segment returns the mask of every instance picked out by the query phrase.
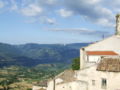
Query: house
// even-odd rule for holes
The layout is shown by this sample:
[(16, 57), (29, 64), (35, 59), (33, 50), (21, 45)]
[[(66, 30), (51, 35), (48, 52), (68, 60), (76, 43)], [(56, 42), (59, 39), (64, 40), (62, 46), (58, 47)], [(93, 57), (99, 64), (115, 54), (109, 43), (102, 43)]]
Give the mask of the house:
[[(86, 67), (92, 64), (94, 64), (98, 61), (99, 61), (101, 57), (110, 56), (115, 57), (120, 55), (120, 35), (116, 34), (117, 35), (114, 35), (101, 41), (90, 45), (86, 47), (81, 48), (80, 51), (81, 55), (80, 56), (80, 65), (81, 69), (85, 69), (83, 68)], [(114, 46), (113, 44), (114, 42)]]
[[(74, 76), (74, 79), (67, 82), (65, 82), (65, 78), (57, 77), (55, 79), (56, 82), (55, 83), (52, 81), (48, 82), (48, 86), (47, 90), (120, 90), (120, 15), (117, 15), (116, 18), (116, 31), (115, 35), (114, 35), (103, 40), (92, 44), (86, 47), (81, 48), (80, 51), (80, 70), (76, 71), (75, 70), (73, 75), (68, 78), (73, 78)], [(53, 89), (52, 87), (55, 85), (55, 86)]]
[(86, 61), (89, 62), (97, 63), (98, 62), (102, 59), (101, 58), (110, 56), (114, 57), (119, 55), (115, 52), (113, 51), (86, 51)]

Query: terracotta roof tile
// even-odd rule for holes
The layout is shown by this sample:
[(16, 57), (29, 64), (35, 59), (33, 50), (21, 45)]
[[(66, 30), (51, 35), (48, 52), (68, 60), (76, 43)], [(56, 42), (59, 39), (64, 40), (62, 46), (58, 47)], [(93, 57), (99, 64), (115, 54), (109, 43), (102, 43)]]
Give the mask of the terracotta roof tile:
[(87, 51), (87, 53), (86, 51), (87, 55), (119, 55), (113, 51)]

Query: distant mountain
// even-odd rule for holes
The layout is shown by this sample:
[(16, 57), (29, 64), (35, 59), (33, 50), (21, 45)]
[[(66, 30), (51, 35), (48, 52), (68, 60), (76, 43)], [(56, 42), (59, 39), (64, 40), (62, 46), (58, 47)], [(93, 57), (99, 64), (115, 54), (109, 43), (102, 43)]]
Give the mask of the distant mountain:
[(84, 47), (82, 46), (86, 46), (90, 43), (78, 43), (62, 45), (63, 44), (33, 44), (35, 43), (20, 45), (12, 45), (1, 43), (0, 44), (0, 67), (14, 65), (30, 66), (34, 66), (39, 64), (43, 64), (60, 63), (71, 63), (71, 60), (74, 58), (79, 56), (79, 48)]

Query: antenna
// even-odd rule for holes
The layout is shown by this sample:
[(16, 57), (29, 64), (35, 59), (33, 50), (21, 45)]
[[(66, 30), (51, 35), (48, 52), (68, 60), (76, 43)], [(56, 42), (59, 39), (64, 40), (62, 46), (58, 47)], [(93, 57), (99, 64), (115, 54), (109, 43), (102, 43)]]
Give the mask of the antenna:
[(105, 37), (104, 33), (102, 36), (102, 39), (106, 38)]

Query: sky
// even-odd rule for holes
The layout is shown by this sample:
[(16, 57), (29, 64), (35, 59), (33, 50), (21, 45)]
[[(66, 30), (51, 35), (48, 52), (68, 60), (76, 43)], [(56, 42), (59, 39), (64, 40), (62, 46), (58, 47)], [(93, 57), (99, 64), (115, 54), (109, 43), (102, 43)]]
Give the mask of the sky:
[(59, 0), (0, 0), (0, 42), (12, 44), (18, 44), (33, 43), (48, 44), (63, 43), (61, 44), (71, 43), (92, 42), (94, 42), (103, 39), (103, 36), (106, 37), (113, 35), (115, 32), (115, 17), (120, 11), (120, 0), (109, 0)]

